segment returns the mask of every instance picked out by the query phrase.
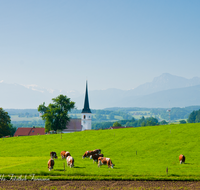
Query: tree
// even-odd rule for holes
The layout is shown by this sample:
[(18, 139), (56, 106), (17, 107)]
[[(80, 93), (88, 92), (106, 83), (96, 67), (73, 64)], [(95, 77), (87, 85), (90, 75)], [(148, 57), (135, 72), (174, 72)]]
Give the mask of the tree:
[(179, 121), (181, 125), (182, 124), (188, 123), (184, 120), (181, 120)]
[(200, 110), (199, 110), (196, 116), (195, 123), (200, 123)]
[(199, 123), (200, 121), (200, 110), (196, 111), (193, 111), (189, 116), (187, 121), (189, 122), (187, 123)]
[(164, 120), (163, 119), (160, 123), (160, 125), (167, 125), (169, 123), (167, 122)]
[(68, 96), (60, 95), (57, 97), (52, 99), (53, 103), (54, 104), (49, 104), (46, 108), (45, 103), (39, 105), (38, 110), (42, 115), (42, 119), (45, 120), (45, 131), (47, 132), (51, 130), (57, 131), (55, 130), (61, 130), (65, 129), (67, 124), (70, 120), (68, 113), (71, 109), (75, 108), (75, 102), (70, 101), (70, 100), (71, 99), (66, 97)]
[(11, 121), (10, 117), (7, 112), (4, 111), (3, 108), (0, 108), (0, 137), (7, 136), (7, 135), (11, 135), (10, 130), (11, 125)]
[(146, 119), (146, 125), (149, 126), (153, 126), (158, 125), (158, 120), (157, 119), (153, 117), (150, 117)]
[(122, 125), (118, 122), (116, 122), (112, 124), (114, 125), (112, 126), (117, 127)]

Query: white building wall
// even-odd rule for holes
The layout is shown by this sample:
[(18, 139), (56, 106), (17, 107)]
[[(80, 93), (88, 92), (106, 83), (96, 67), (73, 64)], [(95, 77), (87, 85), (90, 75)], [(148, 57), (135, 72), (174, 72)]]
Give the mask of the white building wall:
[(82, 131), (85, 130), (91, 130), (91, 126), (92, 128), (91, 124), (91, 120), (92, 114), (90, 113), (82, 113), (81, 123), (82, 127)]

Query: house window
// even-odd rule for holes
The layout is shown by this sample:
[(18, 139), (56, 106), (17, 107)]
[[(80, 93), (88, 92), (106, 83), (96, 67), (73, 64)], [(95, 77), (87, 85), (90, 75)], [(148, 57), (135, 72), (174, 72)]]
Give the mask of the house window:
[(85, 119), (86, 117), (84, 114), (83, 118)]

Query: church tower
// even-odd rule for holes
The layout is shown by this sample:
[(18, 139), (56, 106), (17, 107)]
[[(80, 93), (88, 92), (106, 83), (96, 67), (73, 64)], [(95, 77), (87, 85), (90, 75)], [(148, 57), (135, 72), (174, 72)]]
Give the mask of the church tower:
[(84, 108), (83, 108), (81, 113), (82, 113), (81, 123), (82, 127), (82, 131), (85, 130), (91, 130), (91, 119), (92, 113), (89, 107), (88, 91), (87, 88), (87, 80), (86, 82), (86, 88), (85, 97)]

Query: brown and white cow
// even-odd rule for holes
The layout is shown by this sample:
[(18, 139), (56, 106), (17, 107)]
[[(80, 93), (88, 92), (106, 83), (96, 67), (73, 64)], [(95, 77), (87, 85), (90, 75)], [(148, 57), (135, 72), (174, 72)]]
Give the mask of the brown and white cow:
[(98, 158), (101, 157), (105, 156), (102, 154), (92, 154), (94, 155), (90, 155), (90, 159), (93, 159), (93, 163), (96, 162), (98, 162)]
[(50, 152), (50, 157), (52, 158), (56, 158), (57, 159), (58, 158), (56, 152)]
[(185, 156), (181, 154), (179, 157), (180, 164), (185, 163)]
[(61, 153), (60, 154), (62, 159), (66, 157), (65, 156), (66, 151), (61, 151)]
[(90, 157), (92, 155), (96, 154), (96, 152), (90, 151), (86, 151), (82, 157), (83, 159), (86, 158)]
[(47, 164), (48, 164), (48, 168), (50, 172), (52, 168), (53, 169), (54, 164), (54, 160), (52, 158), (50, 159), (49, 160)]
[(61, 158), (63, 159), (68, 157), (66, 156), (71, 156), (69, 152), (67, 151), (61, 151)]
[(101, 149), (96, 149), (92, 151), (86, 151), (82, 157), (83, 159), (86, 158), (90, 157), (92, 155), (96, 154), (100, 154), (101, 153)]
[(98, 160), (98, 167), (100, 167), (102, 165), (108, 165), (108, 168), (111, 168), (109, 167), (113, 168), (114, 166), (114, 165), (111, 160), (110, 158), (103, 157), (99, 157)]
[(68, 156), (66, 159), (68, 167), (69, 165), (71, 169), (73, 166), (74, 168), (74, 158), (72, 156)]
[(69, 152), (67, 151), (65, 154), (65, 158), (68, 158), (66, 157), (71, 156)]

